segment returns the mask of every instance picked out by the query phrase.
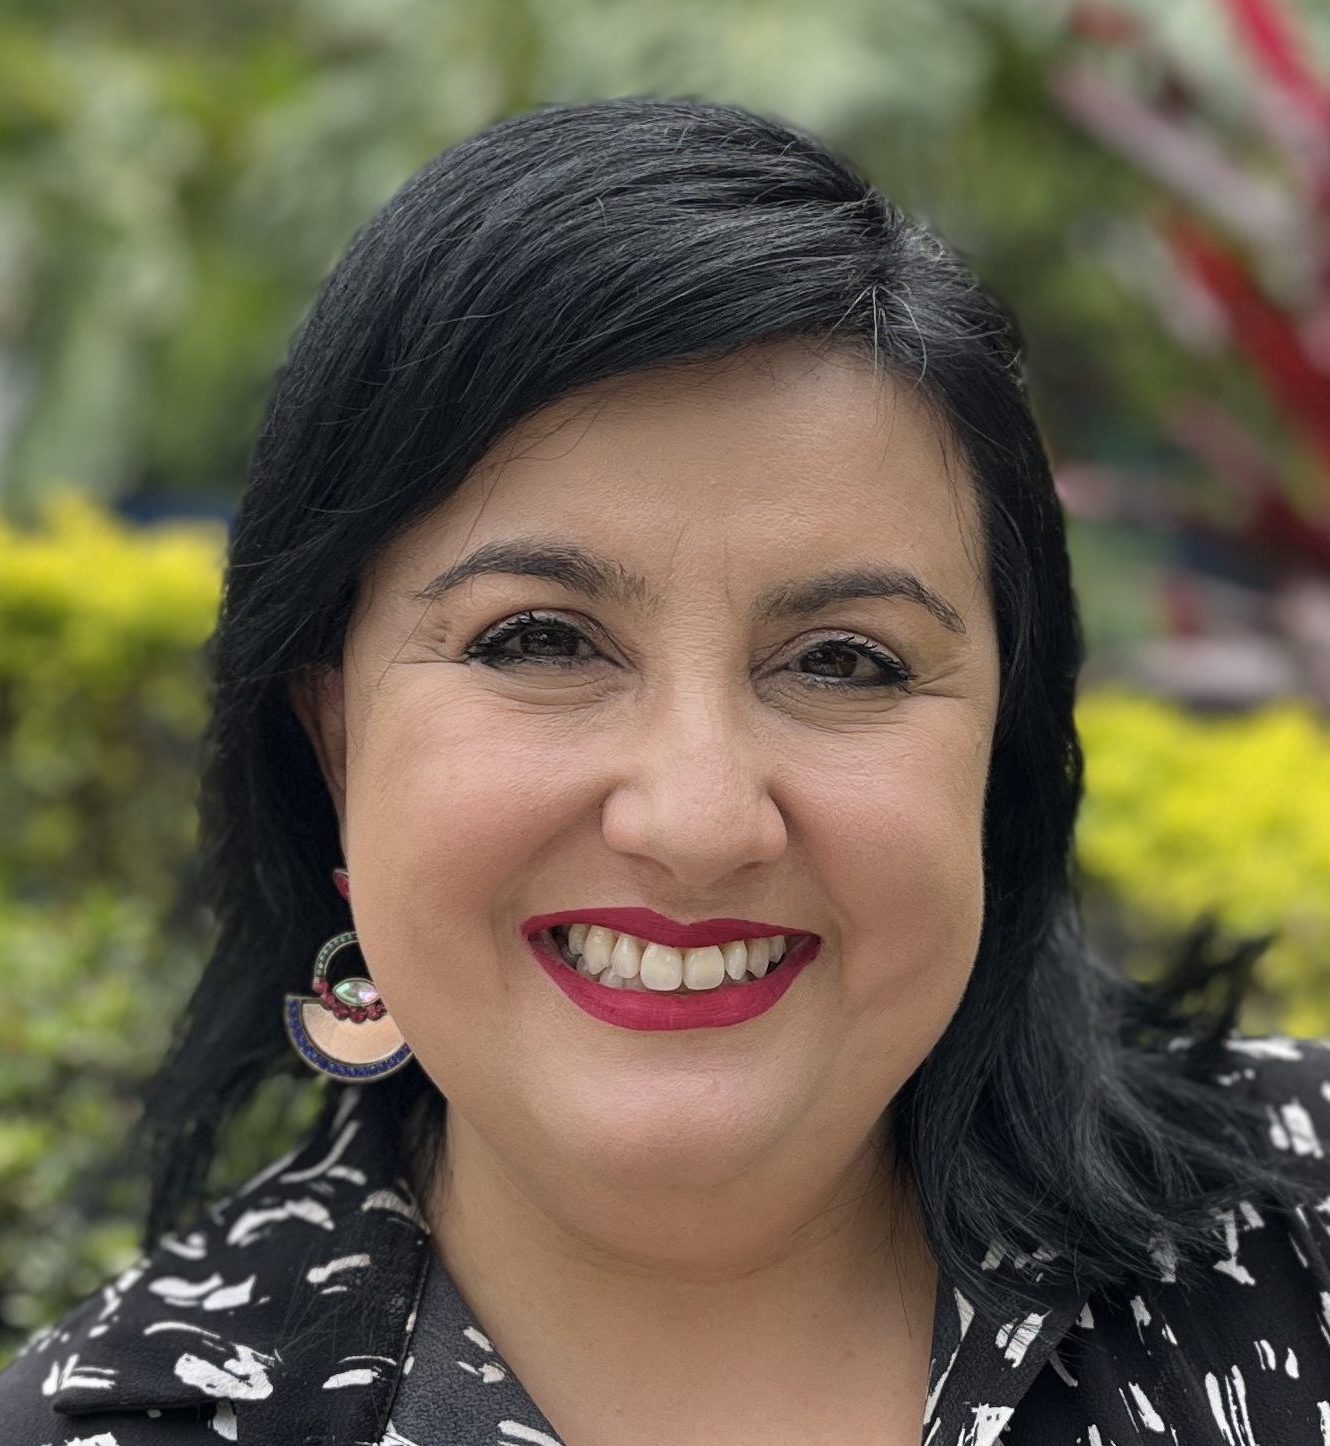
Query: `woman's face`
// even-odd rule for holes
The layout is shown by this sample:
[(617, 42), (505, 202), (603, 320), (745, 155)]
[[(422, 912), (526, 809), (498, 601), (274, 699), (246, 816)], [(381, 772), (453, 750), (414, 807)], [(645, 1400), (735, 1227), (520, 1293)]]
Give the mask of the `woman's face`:
[[(918, 402), (857, 359), (780, 343), (750, 349), (732, 361), (621, 378), (560, 402), (506, 436), (447, 503), (383, 552), (363, 579), (340, 670), (294, 696), (337, 802), (361, 950), (396, 1024), (451, 1107), (515, 1179), (595, 1180), (609, 1188), (718, 1187), (744, 1174), (846, 1158), (870, 1138), (888, 1103), (942, 1034), (967, 985), (982, 925), (981, 824), (998, 689), (998, 657), (977, 515), (967, 476)], [(721, 916), (818, 934), (821, 948), (770, 1009), (734, 1024), (639, 1029), (585, 1012), (554, 981), (522, 933), (534, 915), (637, 906), (685, 923)], [(554, 549), (568, 580), (498, 567), (422, 598), (439, 574), (494, 546)], [(901, 587), (830, 599), (802, 613), (768, 606), (777, 593), (795, 601), (810, 579), (897, 573)], [(487, 636), (496, 643), (488, 659), (472, 650)]]

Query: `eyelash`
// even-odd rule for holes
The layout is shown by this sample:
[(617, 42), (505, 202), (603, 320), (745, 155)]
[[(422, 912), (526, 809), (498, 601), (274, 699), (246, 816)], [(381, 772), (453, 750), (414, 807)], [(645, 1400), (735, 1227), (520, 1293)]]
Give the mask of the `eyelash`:
[[(579, 666), (586, 659), (519, 657), (503, 654), (500, 650), (506, 642), (530, 628), (560, 631), (591, 641), (582, 630), (560, 618), (532, 612), (524, 612), (497, 624), (464, 649), (464, 656), (495, 668), (504, 668), (524, 664), (565, 668)], [(889, 688), (906, 692), (914, 679), (914, 673), (898, 660), (862, 636), (851, 635), (823, 638), (810, 650), (831, 645), (845, 646), (867, 657), (882, 669), (884, 676), (880, 681), (850, 681), (802, 675), (809, 686), (838, 689)]]

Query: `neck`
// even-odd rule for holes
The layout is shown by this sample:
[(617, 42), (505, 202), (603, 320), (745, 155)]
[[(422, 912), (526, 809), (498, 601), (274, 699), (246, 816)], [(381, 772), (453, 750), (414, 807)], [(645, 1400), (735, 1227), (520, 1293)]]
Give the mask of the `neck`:
[(661, 1339), (671, 1341), (670, 1367), (682, 1384), (740, 1340), (783, 1357), (807, 1336), (810, 1320), (833, 1338), (841, 1321), (849, 1335), (871, 1317), (879, 1337), (896, 1330), (912, 1338), (930, 1332), (937, 1270), (920, 1225), (913, 1191), (882, 1161), (882, 1136), (869, 1138), (845, 1158), (802, 1159), (700, 1191), (665, 1187), (628, 1193), (604, 1182), (567, 1179), (555, 1161), (516, 1169), (493, 1153), (480, 1134), (449, 1106), (443, 1167), (425, 1208), (438, 1255), (497, 1349), (522, 1378), (541, 1341), (567, 1338), (571, 1321), (586, 1359), (648, 1362), (659, 1377)]

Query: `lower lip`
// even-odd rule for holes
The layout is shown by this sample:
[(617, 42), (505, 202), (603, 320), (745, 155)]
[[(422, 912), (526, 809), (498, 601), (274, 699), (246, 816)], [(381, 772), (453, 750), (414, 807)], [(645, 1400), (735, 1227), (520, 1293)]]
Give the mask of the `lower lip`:
[(809, 934), (780, 961), (778, 968), (759, 979), (719, 986), (716, 990), (687, 995), (617, 990), (606, 987), (569, 966), (554, 943), (543, 933), (529, 936), (527, 941), (540, 966), (569, 999), (591, 1017), (621, 1027), (643, 1030), (671, 1030), (729, 1026), (740, 1023), (767, 1012), (781, 998), (820, 949), (820, 939)]

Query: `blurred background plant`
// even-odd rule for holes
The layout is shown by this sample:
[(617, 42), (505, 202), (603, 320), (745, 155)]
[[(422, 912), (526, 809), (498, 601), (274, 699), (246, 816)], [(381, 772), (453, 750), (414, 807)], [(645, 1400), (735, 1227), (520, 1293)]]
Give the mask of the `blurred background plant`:
[(1216, 0), (1243, 71), (1237, 94), (1166, 43), (1162, 32), (1125, 9), (1092, 3), (1072, 7), (1072, 29), (1095, 50), (1057, 60), (1050, 68), (1050, 90), (1066, 116), (1160, 185), (1161, 194), (1143, 214), (1117, 219), (1097, 247), (1107, 266), (1155, 310), (1164, 332), (1184, 351), (1225, 368), (1235, 362), (1255, 398), (1242, 403), (1219, 390), (1211, 367), (1161, 397), (1160, 429), (1184, 454), (1172, 468), (1127, 469), (1107, 459), (1063, 469), (1060, 482), (1066, 505), (1090, 520), (1114, 519), (1167, 539), (1171, 549), (1156, 592), (1164, 606), (1164, 637), (1098, 663), (1195, 705), (1235, 706), (1303, 690), (1330, 708), (1330, 79), (1293, 12), (1276, 0)]
[[(1330, 1037), (1330, 247), (1329, 11), (1315, 0), (1125, 0), (1111, 6), (1056, 0), (829, 0), (618, 1), (240, 0), (231, 5), (11, 0), (0, 11), (0, 759), (0, 985), (14, 1004), (0, 1014), (0, 1365), (28, 1329), (55, 1316), (133, 1258), (142, 1183), (112, 1168), (135, 1102), (210, 941), (193, 871), (195, 764), (207, 698), (200, 649), (212, 623), (226, 532), (272, 371), (325, 272), (360, 223), (433, 153), (498, 118), (549, 101), (627, 94), (690, 94), (764, 109), (825, 136), (903, 205), (948, 237), (1018, 312), (1028, 341), (1030, 386), (1054, 456), (1090, 651), (1079, 708), (1089, 776), (1077, 847), (1088, 918), (1098, 941), (1144, 978), (1200, 913), (1231, 934), (1273, 933), (1243, 1027)], [(298, 1073), (274, 1080), (227, 1142), (215, 1190), (239, 1183), (306, 1127), (320, 1082)]]

